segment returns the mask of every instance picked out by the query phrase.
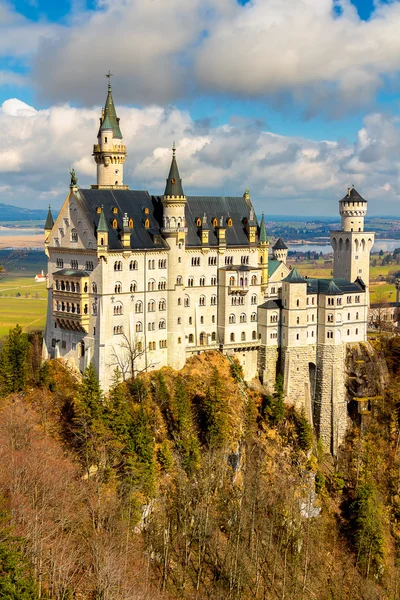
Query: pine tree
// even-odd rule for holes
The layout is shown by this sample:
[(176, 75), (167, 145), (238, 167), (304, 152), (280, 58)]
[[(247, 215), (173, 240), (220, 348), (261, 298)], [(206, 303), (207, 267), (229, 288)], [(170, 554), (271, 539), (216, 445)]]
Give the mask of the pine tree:
[(297, 418), (297, 431), (300, 448), (306, 452), (312, 448), (313, 442), (313, 433), (312, 428), (309, 422), (306, 417), (305, 412), (303, 407), (300, 414)]
[(0, 355), (0, 385), (3, 395), (21, 391), (26, 388), (27, 378), (27, 360), (29, 345), (27, 335), (23, 333), (22, 329), (18, 324), (14, 328), (10, 329), (9, 334), (6, 339)]
[(219, 376), (218, 370), (214, 367), (204, 404), (205, 411), (206, 425), (209, 446), (219, 448), (223, 446), (227, 439), (228, 433), (227, 406), (223, 394), (222, 383)]

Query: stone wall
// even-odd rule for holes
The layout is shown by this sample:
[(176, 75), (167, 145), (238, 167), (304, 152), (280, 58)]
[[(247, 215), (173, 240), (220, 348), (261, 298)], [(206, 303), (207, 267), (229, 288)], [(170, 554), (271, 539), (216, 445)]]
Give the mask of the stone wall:
[(279, 370), (279, 350), (278, 346), (261, 346), (259, 350), (258, 365), (258, 370), (261, 381), (269, 393), (273, 393), (277, 373)]
[(284, 377), (284, 389), (286, 401), (294, 405), (299, 410), (304, 407), (306, 415), (310, 422), (313, 423), (312, 404), (312, 400), (314, 395), (313, 382), (313, 376), (309, 374), (315, 372), (316, 362), (316, 345), (309, 346), (287, 347), (282, 349), (282, 370)]

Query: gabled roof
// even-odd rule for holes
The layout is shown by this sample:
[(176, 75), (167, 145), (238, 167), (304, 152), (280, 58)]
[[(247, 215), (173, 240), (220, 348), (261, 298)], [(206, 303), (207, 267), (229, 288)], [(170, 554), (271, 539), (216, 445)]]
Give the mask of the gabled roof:
[(105, 219), (103, 207), (102, 208), (99, 220), (97, 227), (97, 231), (100, 232), (108, 233), (109, 230), (106, 219)]
[(166, 181), (166, 185), (164, 195), (167, 196), (184, 196), (182, 185), (182, 181), (180, 177), (176, 159), (176, 151), (174, 143), (172, 151), (173, 152), (171, 165), (168, 177)]
[(307, 280), (302, 276), (301, 275), (297, 269), (298, 268), (293, 268), (289, 274), (285, 279), (283, 279), (284, 282), (293, 283), (306, 283)]
[(50, 205), (49, 204), (48, 212), (46, 220), (44, 227), (45, 230), (50, 230), (53, 228), (54, 224), (54, 220), (52, 216)]
[(353, 186), (352, 188), (348, 188), (348, 191), (346, 195), (340, 200), (341, 202), (346, 201), (348, 202), (349, 200), (354, 201), (362, 202), (366, 202), (366, 201), (357, 191)]
[[(157, 249), (168, 248), (167, 242), (161, 238), (160, 227), (162, 206), (160, 200), (151, 198), (147, 191), (107, 189), (80, 189), (75, 195), (77, 201), (88, 222), (92, 224), (94, 235), (99, 229), (104, 231), (104, 221), (108, 232), (108, 249), (113, 250), (118, 250), (123, 248), (120, 238), (120, 234), (123, 229), (123, 222), (124, 214), (133, 219), (134, 225), (131, 231), (130, 246), (135, 249)], [(112, 228), (113, 219), (117, 219), (117, 228)], [(145, 219), (149, 219), (149, 228), (145, 227)], [(99, 207), (103, 207), (101, 213), (98, 212)], [(117, 209), (116, 214), (113, 210)]]
[(113, 137), (117, 139), (122, 139), (122, 135), (119, 124), (119, 120), (117, 116), (114, 104), (112, 94), (111, 85), (109, 82), (108, 87), (108, 92), (104, 109), (104, 117), (102, 120), (98, 136), (100, 135), (100, 131), (108, 129), (112, 129), (113, 133)]
[(276, 250), (281, 249), (288, 249), (288, 248), (280, 236), (272, 248)]
[(268, 275), (269, 277), (273, 275), (277, 269), (283, 265), (283, 264), (281, 261), (272, 259), (269, 259), (268, 264)]

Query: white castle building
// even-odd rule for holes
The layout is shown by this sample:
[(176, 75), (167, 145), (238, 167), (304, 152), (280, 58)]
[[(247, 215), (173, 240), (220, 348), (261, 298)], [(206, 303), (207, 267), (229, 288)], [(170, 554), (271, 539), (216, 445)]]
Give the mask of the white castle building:
[(181, 369), (189, 356), (211, 349), (235, 355), (241, 363), (246, 380), (257, 377), (272, 390), (278, 370), (283, 373), (287, 400), (303, 407), (318, 432), (334, 452), (343, 437), (346, 425), (346, 405), (343, 373), (346, 343), (366, 341), (368, 301), (369, 257), (375, 234), (363, 231), (367, 203), (353, 187), (339, 203), (343, 229), (330, 233), (334, 256), (334, 279), (306, 279), (286, 265), (287, 248), (280, 238), (270, 250), (264, 216), (258, 224), (248, 190), (239, 197), (186, 196), (178, 170), (175, 147), (163, 196), (152, 196), (146, 191), (132, 191), (122, 182), (126, 151), (109, 83), (107, 96), (93, 153), (97, 168), (97, 183), (89, 189), (80, 189), (72, 172), (70, 191), (54, 223), (50, 208), (45, 227), (45, 247), (48, 258), (48, 309), (45, 342), (45, 357), (64, 359), (82, 371), (93, 360), (103, 390), (109, 390), (117, 366), (125, 377), (164, 366)]

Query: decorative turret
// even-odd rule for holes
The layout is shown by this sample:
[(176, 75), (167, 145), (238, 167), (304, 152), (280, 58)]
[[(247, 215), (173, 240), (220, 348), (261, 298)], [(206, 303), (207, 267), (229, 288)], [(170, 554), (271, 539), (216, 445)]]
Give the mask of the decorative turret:
[(278, 239), (272, 248), (273, 252), (273, 256), (274, 260), (278, 260), (286, 264), (287, 256), (288, 252), (288, 248), (282, 239), (283, 238), (278, 238)]
[(262, 278), (261, 291), (264, 292), (267, 290), (268, 284), (268, 255), (270, 246), (267, 234), (267, 231), (264, 218), (264, 213), (262, 213), (262, 217), (259, 230), (259, 265), (262, 270)]
[(97, 229), (97, 241), (98, 257), (102, 256), (105, 257), (108, 251), (108, 240), (109, 230), (106, 219), (104, 213), (104, 208), (102, 206)]
[(217, 229), (218, 238), (219, 250), (223, 252), (226, 248), (226, 229), (223, 216), (220, 217), (220, 218), (218, 230)]
[(179, 173), (176, 157), (176, 148), (174, 142), (172, 149), (172, 159), (169, 174), (166, 183), (164, 194), (162, 198), (163, 210), (163, 222), (164, 226), (162, 230), (164, 234), (171, 234), (186, 233), (185, 216), (186, 197), (183, 190), (182, 183)]
[(90, 186), (95, 189), (128, 189), (128, 186), (123, 186), (123, 167), (126, 156), (126, 147), (122, 142), (122, 136), (119, 123), (113, 100), (110, 79), (111, 75), (110, 71), (107, 75), (109, 81), (107, 99), (100, 120), (100, 125), (98, 133), (98, 143), (94, 145), (93, 154), (97, 167), (97, 184)]
[(45, 242), (46, 242), (49, 236), (54, 225), (54, 221), (52, 215), (50, 206), (49, 204), (48, 212), (46, 220), (44, 227), (45, 235)]

